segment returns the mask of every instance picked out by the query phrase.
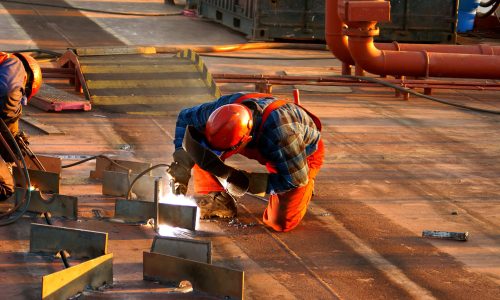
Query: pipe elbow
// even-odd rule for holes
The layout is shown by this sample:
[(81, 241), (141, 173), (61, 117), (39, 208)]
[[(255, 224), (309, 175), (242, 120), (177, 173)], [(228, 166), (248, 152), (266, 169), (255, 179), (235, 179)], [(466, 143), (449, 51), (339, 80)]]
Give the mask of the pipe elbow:
[(354, 65), (354, 61), (348, 48), (348, 44), (347, 37), (339, 35), (327, 33), (326, 36), (326, 42), (330, 50), (335, 57), (344, 63), (351, 65)]
[(350, 36), (348, 42), (348, 46), (352, 57), (355, 62), (355, 64), (368, 72), (375, 74), (383, 75), (387, 75), (386, 65), (387, 66), (385, 53), (374, 46), (372, 38), (366, 37), (362, 37)]

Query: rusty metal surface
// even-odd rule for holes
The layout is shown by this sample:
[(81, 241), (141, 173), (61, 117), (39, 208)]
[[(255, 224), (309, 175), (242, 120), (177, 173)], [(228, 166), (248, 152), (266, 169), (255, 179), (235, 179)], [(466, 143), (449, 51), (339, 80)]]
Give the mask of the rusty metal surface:
[(31, 225), (30, 238), (30, 252), (35, 253), (43, 253), (52, 255), (61, 250), (64, 250), (69, 253), (72, 258), (94, 258), (102, 255), (107, 254), (108, 233), (57, 226), (32, 223)]
[(84, 262), (64, 270), (43, 276), (42, 279), (42, 294), (41, 299), (52, 300), (67, 299), (73, 297), (77, 294), (89, 288), (96, 289), (105, 285), (113, 283), (113, 254), (111, 253)]
[(190, 281), (194, 289), (206, 292), (212, 295), (222, 297), (229, 297), (232, 299), (243, 299), (244, 279), (244, 272), (227, 268), (165, 255), (154, 253), (143, 252), (143, 273), (144, 279), (165, 282), (179, 282), (183, 280)]
[(200, 262), (210, 264), (212, 260), (211, 255), (211, 250), (212, 246), (210, 240), (189, 239), (176, 237), (162, 236), (157, 235), (153, 240), (150, 253), (151, 252), (162, 254)]
[[(394, 97), (393, 91), (365, 86), (355, 86), (350, 90), (301, 92), (301, 103), (323, 119), (323, 137), (327, 150), (324, 165), (315, 183), (315, 195), (303, 221), (296, 230), (285, 234), (269, 232), (260, 222), (266, 203), (252, 198), (239, 199), (237, 219), (201, 221), (200, 232), (208, 232), (213, 245), (212, 257), (215, 264), (245, 270), (245, 298), (250, 299), (319, 299), (384, 299), (422, 299), (428, 297), (448, 299), (497, 299), (500, 293), (498, 244), (499, 228), (499, 134), (497, 117), (462, 111), (455, 108), (413, 97), (408, 102)], [(157, 163), (170, 162), (176, 110), (164, 106), (158, 116), (143, 116), (108, 112), (98, 109), (89, 113), (48, 114), (28, 107), (23, 110), (43, 122), (64, 129), (65, 137), (34, 135), (29, 142), (36, 154), (65, 155), (65, 162), (74, 162), (78, 156), (105, 154)], [(124, 44), (103, 29), (107, 27), (137, 45), (186, 43), (190, 41), (234, 41), (242, 38), (206, 22), (191, 18), (134, 18), (134, 26), (127, 26), (131, 18), (106, 18), (75, 13), (69, 23), (68, 17), (60, 18), (66, 11), (2, 3), (19, 24), (39, 47), (62, 47)], [(96, 219), (91, 211), (98, 208), (106, 218), (113, 215), (115, 197), (101, 195), (101, 184), (88, 179), (88, 172), (94, 166), (90, 163), (63, 170), (61, 193), (79, 197), (79, 221), (54, 220), (61, 226), (108, 232), (110, 252), (114, 253), (114, 288), (83, 297), (90, 299), (206, 299), (208, 296), (194, 293), (170, 295), (164, 291), (166, 285), (142, 281), (142, 251), (149, 251), (155, 234), (150, 225), (133, 226)], [(24, 217), (11, 226), (0, 227), (0, 272), (2, 296), (9, 299), (35, 299), (40, 297), (40, 277), (62, 269), (61, 261), (28, 253), (30, 218)], [(340, 73), (341, 67), (337, 60), (275, 60), (289, 57), (287, 52), (280, 50), (261, 50), (261, 59), (215, 57), (205, 58), (206, 65), (215, 73), (281, 74), (291, 69)], [(436, 96), (457, 103), (499, 110), (498, 92), (449, 89), (436, 90)], [(470, 239), (466, 243), (422, 238), (422, 229), (471, 232)], [(27, 48), (20, 41), (30, 41), (28, 36), (0, 41), (4, 49)], [(253, 89), (252, 84), (221, 84), (223, 94)], [(52, 30), (33, 30), (46, 21), (67, 29), (65, 37)], [(236, 158), (229, 162), (249, 170), (257, 169), (256, 163)], [(292, 90), (286, 86), (274, 87), (274, 92), (281, 97), (291, 97)], [(126, 34), (143, 28), (142, 35)], [(111, 2), (91, 2), (96, 4), (112, 6)], [(123, 144), (133, 145), (130, 150), (122, 149)], [(14, 35), (21, 30), (9, 31)], [(3, 23), (10, 18), (0, 18)]]

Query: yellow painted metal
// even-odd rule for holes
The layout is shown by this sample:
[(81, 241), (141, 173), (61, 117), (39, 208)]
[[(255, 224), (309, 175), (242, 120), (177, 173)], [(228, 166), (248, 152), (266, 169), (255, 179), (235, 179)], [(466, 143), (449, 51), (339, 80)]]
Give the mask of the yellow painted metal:
[(42, 277), (42, 294), (41, 298), (45, 300), (60, 299), (67, 299), (82, 291), (88, 286), (90, 286), (95, 289), (106, 284), (111, 284), (113, 280), (113, 267), (112, 263), (114, 254), (110, 253), (82, 263), (77, 265)]
[(82, 70), (84, 73), (101, 74), (109, 74), (132, 73), (169, 73), (192, 72), (197, 72), (197, 68), (193, 65), (186, 65), (164, 64), (133, 65), (129, 64), (123, 64), (114, 62), (112, 65), (88, 65), (82, 66)]
[[(79, 57), (81, 71), (85, 77), (92, 105), (105, 106), (109, 110), (137, 114), (154, 114), (159, 115), (170, 114), (177, 114), (183, 108), (200, 104), (218, 98), (221, 94), (206, 66), (198, 54), (190, 50), (185, 51), (175, 56), (160, 54), (151, 55), (142, 53), (127, 55), (116, 55), (114, 49), (106, 49), (102, 53), (111, 53), (111, 55), (95, 55)], [(96, 50), (82, 50), (78, 49), (78, 53), (100, 53)]]
[(76, 53), (80, 56), (108, 55), (112, 55), (121, 54), (119, 55), (128, 54), (156, 54), (156, 47), (95, 47), (93, 48), (77, 48)]
[(198, 79), (179, 79), (157, 80), (141, 80), (137, 79), (131, 80), (88, 80), (87, 83), (88, 87), (95, 92), (96, 89), (103, 89), (118, 88), (122, 89), (127, 88), (135, 88), (139, 89), (150, 88), (180, 88), (185, 87), (206, 88), (205, 82), (200, 78)]

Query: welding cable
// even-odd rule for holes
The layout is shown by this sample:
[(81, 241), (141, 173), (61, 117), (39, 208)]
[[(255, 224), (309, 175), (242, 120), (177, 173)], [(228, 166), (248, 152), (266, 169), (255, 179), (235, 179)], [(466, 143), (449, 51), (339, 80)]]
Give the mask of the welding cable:
[(413, 91), (413, 90), (396, 85), (385, 81), (370, 77), (360, 76), (342, 75), (342, 77), (347, 78), (355, 79), (379, 84), (385, 86), (407, 93), (423, 98), (433, 101), (452, 106), (462, 109), (477, 112), (498, 115), (500, 115), (500, 111), (491, 110), (472, 107), (454, 103), (444, 100), (427, 95)]
[[(65, 267), (65, 268), (69, 268), (70, 267), (69, 262), (68, 263), (66, 252), (63, 250), (61, 250), (58, 252), (61, 257), (62, 260)], [(52, 219), (51, 221), (51, 216), (49, 212), (44, 212), (43, 215), (47, 224), (52, 226), (53, 224)]]
[(126, 199), (129, 200), (131, 196), (132, 190), (136, 182), (143, 176), (152, 170), (159, 167), (165, 167), (169, 168), (171, 166), (168, 164), (161, 163), (150, 167), (146, 169), (137, 175), (134, 179), (130, 184), (127, 192)]
[[(3, 146), (8, 151), (10, 156), (13, 158), (17, 168), (19, 167), (23, 185), (26, 189), (26, 193), (24, 199), (18, 203), (11, 209), (5, 213), (0, 214), (0, 218), (8, 217), (9, 218), (0, 220), (0, 226), (3, 226), (11, 224), (15, 222), (24, 215), (25, 211), (26, 212), (31, 200), (31, 196), (30, 187), (31, 185), (28, 171), (27, 166), (21, 151), (14, 138), (8, 129), (6, 125), (2, 119), (0, 119), (0, 125), (3, 131), (7, 132), (9, 139), (15, 142), (13, 144), (17, 153), (18, 153), (21, 158), (22, 166), (21, 170), (21, 164), (6, 141), (0, 132), (0, 141)], [(19, 212), (18, 210), (24, 202), (24, 205)], [(17, 211), (18, 215), (14, 215)], [(15, 216), (11, 218), (12, 214)]]
[(101, 155), (93, 156), (89, 157), (71, 164), (61, 166), (61, 168), (68, 168), (84, 163), (88, 161), (93, 160), (99, 157), (107, 160), (112, 164), (124, 170), (129, 171), (130, 169), (124, 166), (119, 164), (107, 156), (100, 154)]
[(68, 9), (83, 11), (99, 13), (110, 14), (120, 15), (137, 16), (153, 17), (160, 16), (178, 16), (183, 14), (182, 12), (174, 13), (149, 13), (129, 12), (109, 11), (94, 9), (85, 8), (68, 6), (64, 5), (51, 4), (39, 3), (35, 3), (22, 1), (8, 0), (0, 0), (0, 2), (13, 3), (17, 4), (30, 5), (49, 7)]

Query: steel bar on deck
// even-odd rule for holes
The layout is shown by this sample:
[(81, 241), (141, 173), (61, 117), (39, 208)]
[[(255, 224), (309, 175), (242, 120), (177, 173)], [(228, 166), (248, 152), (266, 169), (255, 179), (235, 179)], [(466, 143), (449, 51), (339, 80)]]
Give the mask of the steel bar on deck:
[[(259, 83), (279, 85), (306, 85), (329, 86), (341, 85), (360, 86), (379, 86), (375, 83), (367, 82), (353, 78), (330, 76), (306, 76), (284, 75), (269, 75), (259, 74), (255, 75), (241, 74), (212, 74), (213, 78), (219, 83)], [(409, 88), (427, 88), (450, 89), (450, 88), (476, 90), (500, 90), (500, 83), (493, 80), (478, 80), (470, 81), (448, 80), (424, 79), (389, 79), (385, 78), (379, 80), (390, 83), (400, 85), (404, 85)]]

